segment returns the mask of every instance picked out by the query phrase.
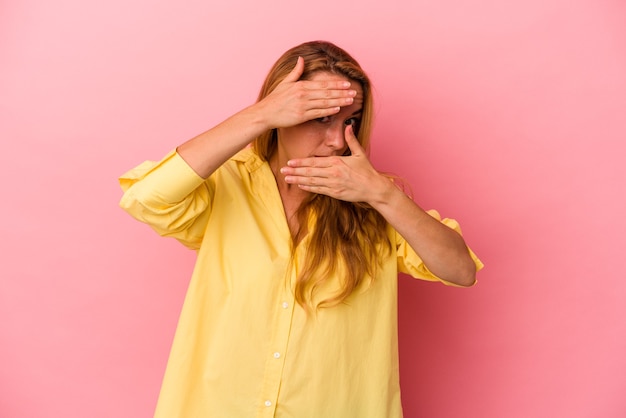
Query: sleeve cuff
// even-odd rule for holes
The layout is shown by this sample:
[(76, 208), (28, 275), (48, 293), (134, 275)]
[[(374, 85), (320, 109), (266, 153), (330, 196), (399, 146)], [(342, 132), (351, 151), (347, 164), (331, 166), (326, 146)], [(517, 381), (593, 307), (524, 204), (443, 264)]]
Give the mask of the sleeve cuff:
[(140, 199), (145, 200), (170, 204), (180, 202), (205, 181), (202, 177), (195, 172), (176, 151), (172, 151), (159, 162), (147, 161), (132, 169), (119, 178), (120, 187), (126, 192), (132, 187), (134, 195)]

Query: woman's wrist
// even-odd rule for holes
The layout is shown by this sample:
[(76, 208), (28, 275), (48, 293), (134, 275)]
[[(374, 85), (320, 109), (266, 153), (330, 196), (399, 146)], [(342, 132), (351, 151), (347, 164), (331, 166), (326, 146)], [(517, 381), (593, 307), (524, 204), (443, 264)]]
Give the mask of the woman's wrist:
[(374, 187), (370, 187), (371, 197), (367, 203), (374, 208), (380, 211), (379, 208), (386, 206), (391, 205), (400, 198), (406, 197), (403, 191), (395, 184), (391, 178), (379, 173), (377, 179), (374, 183)]

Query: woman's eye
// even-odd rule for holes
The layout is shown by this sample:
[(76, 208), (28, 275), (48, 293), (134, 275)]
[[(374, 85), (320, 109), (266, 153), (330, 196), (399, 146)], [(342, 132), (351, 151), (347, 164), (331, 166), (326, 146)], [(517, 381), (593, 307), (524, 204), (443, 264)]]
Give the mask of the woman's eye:
[(354, 133), (355, 133), (355, 136), (358, 132), (358, 131), (360, 120), (357, 118), (349, 118), (351, 119), (347, 119), (344, 123), (346, 126), (351, 125)]
[(325, 117), (317, 118), (316, 121), (322, 123), (326, 123), (330, 122), (330, 117), (326, 116)]

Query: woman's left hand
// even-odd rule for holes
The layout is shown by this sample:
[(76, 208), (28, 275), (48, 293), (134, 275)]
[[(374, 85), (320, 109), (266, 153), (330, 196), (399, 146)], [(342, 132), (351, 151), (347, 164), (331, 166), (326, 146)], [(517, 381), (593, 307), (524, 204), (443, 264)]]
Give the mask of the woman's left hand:
[(374, 169), (349, 126), (345, 132), (346, 141), (352, 155), (295, 159), (289, 161), (288, 166), (281, 169), (287, 183), (296, 185), (306, 191), (323, 194), (339, 199), (347, 201), (368, 203), (383, 216), (386, 220), (409, 244), (418, 254), (432, 273), (443, 280), (463, 286), (470, 286), (475, 282), (476, 266), (461, 235), (431, 216), (422, 209), (387, 177), (381, 174)]
[(391, 181), (374, 169), (367, 156), (354, 134), (350, 124), (345, 128), (345, 140), (351, 152), (350, 156), (315, 157), (289, 160), (288, 165), (280, 170), (285, 177), (285, 183), (296, 185), (303, 190), (326, 195), (341, 200), (353, 202), (365, 202), (370, 203), (374, 200), (381, 198), (381, 194), (389, 187), (395, 187)]

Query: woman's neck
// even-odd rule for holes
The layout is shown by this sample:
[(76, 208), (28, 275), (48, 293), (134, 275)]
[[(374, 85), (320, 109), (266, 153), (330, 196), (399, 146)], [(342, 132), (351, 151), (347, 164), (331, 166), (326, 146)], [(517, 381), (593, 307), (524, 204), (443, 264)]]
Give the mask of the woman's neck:
[(296, 185), (286, 183), (284, 180), (284, 175), (280, 172), (280, 168), (287, 165), (288, 158), (281, 158), (280, 153), (276, 152), (269, 160), (268, 162), (274, 176), (283, 206), (284, 211), (292, 236), (296, 236), (300, 226), (297, 214), (298, 210), (310, 193), (302, 190)]

